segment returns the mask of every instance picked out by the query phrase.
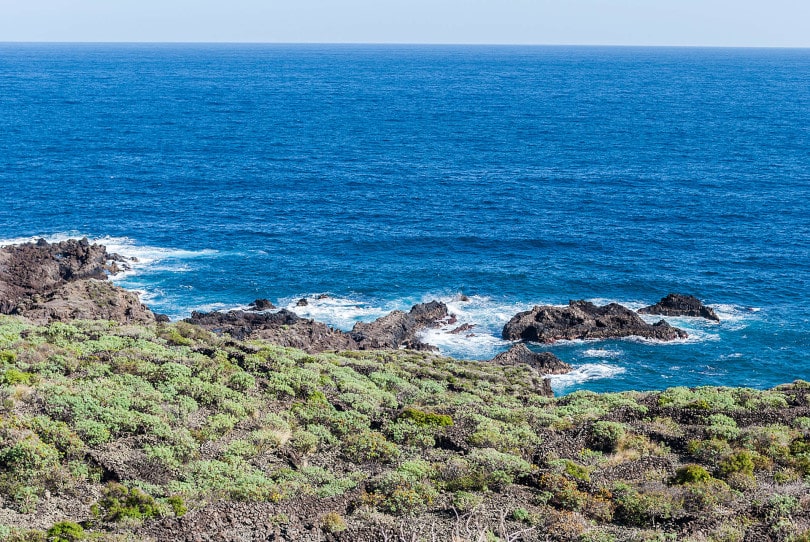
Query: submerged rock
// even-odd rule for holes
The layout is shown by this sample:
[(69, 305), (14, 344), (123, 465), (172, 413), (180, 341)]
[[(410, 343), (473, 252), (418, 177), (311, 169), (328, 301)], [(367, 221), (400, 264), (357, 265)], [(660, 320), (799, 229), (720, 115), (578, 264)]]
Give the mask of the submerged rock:
[(108, 254), (104, 246), (91, 243), (85, 238), (80, 240), (69, 240), (50, 244), (42, 238), (36, 242), (0, 248), (0, 313), (20, 315), (40, 323), (56, 320), (63, 321), (74, 319), (105, 319), (123, 322), (149, 323), (155, 320), (154, 314), (140, 302), (136, 294), (109, 283), (107, 276), (116, 272), (123, 258), (114, 254)]
[(671, 293), (655, 304), (638, 310), (640, 314), (648, 314), (670, 316), (677, 316), (700, 317), (719, 322), (720, 319), (712, 308), (706, 306), (695, 296)]
[(520, 343), (512, 346), (509, 350), (496, 355), (491, 361), (495, 363), (506, 365), (525, 364), (544, 374), (565, 374), (571, 371), (572, 367), (558, 358), (557, 356), (549, 352), (543, 352), (539, 353), (531, 351), (525, 344)]
[(633, 311), (615, 303), (599, 307), (588, 301), (570, 301), (568, 307), (540, 306), (517, 314), (503, 327), (502, 338), (509, 340), (525, 340), (544, 343), (550, 343), (560, 340), (623, 338), (633, 336), (664, 341), (669, 341), (687, 337), (687, 332), (673, 327), (663, 320), (651, 325), (646, 323), (640, 316)]

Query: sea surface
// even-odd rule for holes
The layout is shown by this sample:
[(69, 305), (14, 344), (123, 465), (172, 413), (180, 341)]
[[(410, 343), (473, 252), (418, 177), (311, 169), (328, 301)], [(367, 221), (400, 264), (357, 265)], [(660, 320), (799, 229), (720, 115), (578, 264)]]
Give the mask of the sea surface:
[[(689, 339), (666, 344), (637, 340), (567, 342), (533, 348), (551, 351), (577, 368), (572, 374), (554, 378), (555, 391), (657, 389), (677, 385), (729, 385), (765, 388), (810, 375), (810, 50), (552, 47), (0, 44), (0, 245), (41, 237), (53, 240), (85, 235), (139, 261), (115, 282), (140, 291), (149, 307), (177, 319), (199, 310), (238, 308), (259, 297), (342, 328), (433, 298), (447, 301), (461, 322), (475, 324), (472, 337), (431, 330), (426, 338), (450, 355), (484, 360), (509, 347), (499, 334), (509, 317), (536, 304), (565, 304), (570, 299), (617, 301), (637, 309), (672, 292), (694, 294), (718, 311), (720, 324), (689, 318), (669, 319), (690, 333)], [(312, 298), (308, 307), (294, 307), (300, 297)]]

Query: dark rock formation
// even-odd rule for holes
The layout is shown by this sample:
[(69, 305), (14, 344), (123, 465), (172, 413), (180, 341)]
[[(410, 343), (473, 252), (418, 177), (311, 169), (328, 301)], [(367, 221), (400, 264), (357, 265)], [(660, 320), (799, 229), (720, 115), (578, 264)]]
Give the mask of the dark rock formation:
[(330, 350), (357, 350), (358, 346), (349, 334), (332, 328), (323, 323), (303, 318), (288, 310), (284, 309), (274, 313), (256, 313), (240, 311), (201, 313), (195, 311), (186, 321), (217, 333), (227, 333), (236, 339), (264, 339), (283, 346), (299, 348), (309, 352), (320, 352)]
[(651, 325), (643, 321), (639, 315), (627, 308), (615, 303), (600, 307), (586, 301), (570, 301), (568, 307), (536, 306), (531, 310), (519, 313), (505, 325), (502, 334), (503, 338), (509, 340), (525, 340), (546, 343), (550, 343), (559, 340), (623, 338), (633, 336), (664, 341), (668, 341), (687, 337), (687, 333), (671, 326), (663, 320)]
[(550, 352), (545, 352), (539, 353), (531, 351), (526, 345), (521, 343), (513, 346), (507, 351), (499, 354), (492, 359), (492, 362), (504, 365), (525, 364), (530, 366), (543, 374), (565, 374), (571, 371), (572, 367)]
[(334, 329), (323, 323), (300, 317), (291, 311), (284, 309), (274, 313), (259, 313), (240, 311), (201, 313), (195, 312), (186, 321), (217, 333), (227, 333), (237, 339), (264, 339), (283, 346), (299, 348), (309, 352), (318, 352), (336, 350), (355, 350), (395, 348), (403, 347), (421, 350), (434, 349), (416, 339), (416, 334), (426, 327), (433, 325), (448, 314), (445, 304), (434, 302), (414, 306), (409, 313), (395, 311), (371, 323), (357, 323), (351, 333)]
[(700, 317), (719, 322), (720, 319), (712, 308), (705, 306), (699, 299), (693, 296), (671, 293), (655, 304), (638, 310), (639, 313), (669, 316), (677, 316)]
[(465, 323), (453, 329), (448, 333), (452, 334), (460, 334), (464, 332), (471, 331), (475, 326), (475, 324), (473, 324)]
[(249, 305), (250, 309), (259, 311), (272, 310), (276, 308), (273, 303), (266, 299), (257, 299)]
[(154, 321), (154, 316), (139, 300), (136, 294), (117, 287), (108, 282), (106, 274), (115, 272), (119, 267), (116, 262), (123, 262), (123, 257), (108, 254), (104, 246), (92, 244), (86, 239), (70, 240), (51, 244), (42, 239), (37, 242), (4, 247), (0, 251), (0, 313), (21, 315), (40, 323), (56, 320), (87, 319), (108, 319), (123, 322), (147, 323)]
[(296, 302), (296, 306), (299, 307), (304, 307), (309, 305), (308, 300), (305, 298), (301, 298)]
[(448, 316), (448, 310), (446, 304), (436, 301), (416, 305), (407, 313), (400, 311), (395, 311), (370, 323), (356, 323), (351, 332), (351, 336), (357, 343), (360, 349), (394, 349), (402, 347), (418, 350), (435, 350), (437, 349), (418, 340), (417, 334), (424, 329), (438, 325), (440, 321)]

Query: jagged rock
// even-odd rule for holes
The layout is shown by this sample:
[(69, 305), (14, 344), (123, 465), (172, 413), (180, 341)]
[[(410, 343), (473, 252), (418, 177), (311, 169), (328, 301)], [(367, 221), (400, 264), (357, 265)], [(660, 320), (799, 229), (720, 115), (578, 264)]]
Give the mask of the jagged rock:
[(299, 307), (304, 307), (309, 305), (308, 300), (305, 298), (301, 298), (296, 302), (296, 306)]
[(274, 313), (255, 313), (240, 311), (201, 313), (195, 311), (186, 321), (217, 333), (227, 333), (236, 339), (264, 339), (283, 346), (299, 348), (313, 353), (331, 350), (357, 350), (358, 346), (349, 334), (332, 328), (323, 323), (300, 317), (291, 311), (283, 309)]
[(599, 307), (588, 301), (570, 301), (568, 307), (540, 306), (517, 314), (503, 327), (502, 338), (509, 340), (525, 340), (546, 343), (551, 343), (558, 340), (593, 339), (607, 339), (633, 336), (664, 341), (688, 337), (687, 332), (671, 326), (663, 320), (651, 325), (644, 322), (639, 315), (627, 308), (615, 303)]
[(475, 326), (475, 324), (473, 324), (465, 323), (453, 329), (448, 333), (452, 334), (459, 334), (468, 331), (472, 330)]
[(362, 350), (371, 349), (394, 349), (402, 347), (418, 350), (437, 350), (433, 346), (423, 343), (417, 338), (417, 334), (426, 328), (438, 325), (440, 321), (448, 316), (448, 310), (446, 304), (436, 301), (416, 305), (407, 313), (400, 311), (395, 311), (370, 323), (356, 323), (351, 332), (351, 336)]
[(46, 323), (52, 321), (68, 322), (77, 319), (91, 320), (96, 319), (111, 320), (124, 323), (148, 323), (156, 321), (155, 315), (139, 301), (137, 294), (122, 289), (105, 280), (88, 279), (67, 283), (45, 296), (37, 296), (19, 303), (15, 314), (20, 314), (37, 323)]
[(216, 333), (227, 333), (237, 339), (264, 339), (280, 345), (298, 348), (311, 352), (395, 348), (403, 347), (422, 350), (436, 349), (416, 339), (416, 334), (423, 329), (436, 323), (447, 315), (447, 308), (443, 303), (433, 302), (414, 306), (409, 313), (395, 311), (371, 323), (357, 323), (351, 333), (343, 332), (320, 322), (300, 317), (293, 312), (285, 309), (272, 313), (261, 313), (238, 311), (202, 313), (194, 312), (186, 321)]
[(640, 314), (650, 314), (668, 316), (677, 316), (700, 317), (719, 322), (720, 319), (712, 308), (706, 306), (695, 296), (671, 293), (655, 304), (638, 310)]
[(276, 308), (273, 303), (268, 300), (269, 299), (257, 299), (252, 303), (250, 305), (250, 309), (259, 311), (272, 310)]
[(504, 365), (525, 364), (530, 366), (543, 374), (564, 374), (571, 371), (572, 367), (550, 352), (543, 352), (539, 353), (531, 351), (525, 344), (520, 343), (512, 346), (509, 350), (496, 355), (490, 362)]
[(21, 315), (41, 323), (54, 320), (89, 319), (108, 319), (123, 322), (149, 323), (155, 320), (154, 316), (138, 299), (136, 294), (112, 285), (107, 279), (107, 274), (115, 272), (118, 267), (115, 261), (122, 261), (123, 257), (108, 254), (104, 246), (92, 244), (86, 238), (79, 240), (69, 240), (51, 244), (42, 239), (36, 242), (0, 248), (0, 313)]

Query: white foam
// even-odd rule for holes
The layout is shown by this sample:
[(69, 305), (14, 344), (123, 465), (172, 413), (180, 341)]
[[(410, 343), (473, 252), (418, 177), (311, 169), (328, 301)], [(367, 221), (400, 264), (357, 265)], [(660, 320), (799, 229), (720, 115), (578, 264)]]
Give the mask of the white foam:
[(345, 331), (350, 330), (356, 323), (361, 321), (365, 322), (372, 321), (389, 313), (393, 310), (402, 308), (399, 303), (394, 303), (384, 306), (375, 306), (369, 303), (349, 298), (313, 295), (315, 296), (303, 297), (308, 301), (306, 306), (297, 306), (298, 301), (301, 297), (283, 299), (279, 303), (289, 310), (304, 318), (311, 318)]
[(587, 349), (580, 354), (584, 357), (614, 359), (622, 356), (622, 352), (618, 350), (602, 349)]
[(569, 373), (560, 375), (550, 375), (552, 388), (556, 391), (560, 391), (568, 387), (588, 381), (607, 378), (612, 378), (627, 371), (625, 368), (615, 365), (598, 363), (594, 364), (585, 364), (577, 366)]
[[(193, 269), (180, 261), (216, 255), (219, 251), (211, 249), (200, 250), (196, 251), (164, 247), (158, 247), (138, 244), (135, 240), (128, 237), (116, 237), (110, 236), (94, 237), (74, 231), (36, 236), (5, 239), (0, 239), (0, 246), (19, 244), (37, 241), (43, 239), (50, 243), (55, 243), (72, 239), (87, 237), (91, 243), (104, 245), (110, 254), (115, 253), (128, 259), (125, 263), (128, 268), (111, 277), (114, 282), (121, 282), (147, 268), (153, 270), (177, 272), (185, 272)], [(160, 267), (155, 266), (163, 261)]]

